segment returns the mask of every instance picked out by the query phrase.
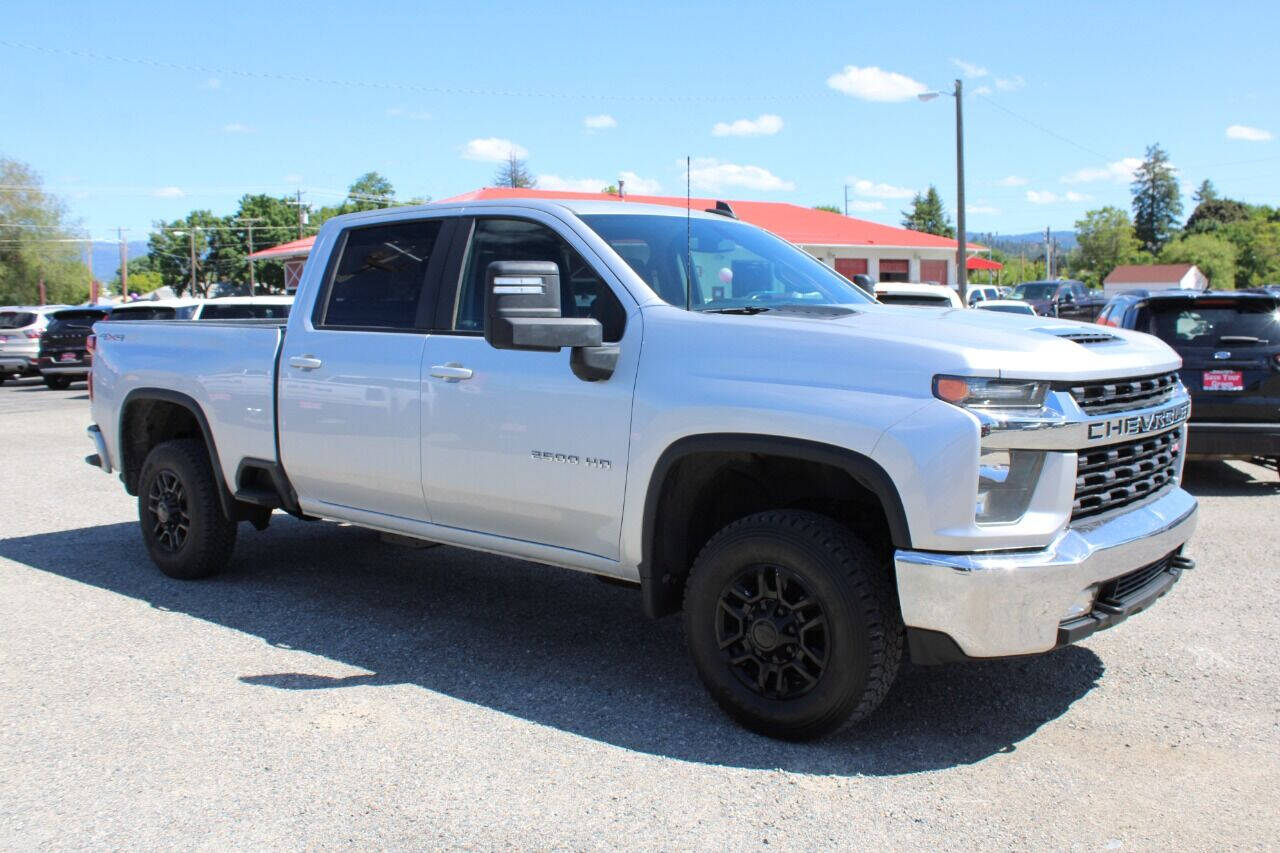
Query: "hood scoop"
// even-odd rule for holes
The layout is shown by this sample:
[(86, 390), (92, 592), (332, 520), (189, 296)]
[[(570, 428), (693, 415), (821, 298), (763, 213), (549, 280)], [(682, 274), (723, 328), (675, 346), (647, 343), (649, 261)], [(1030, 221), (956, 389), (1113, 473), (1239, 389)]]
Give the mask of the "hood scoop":
[(1118, 337), (1107, 332), (1073, 328), (1049, 327), (1034, 330), (1085, 346), (1109, 343), (1119, 341)]

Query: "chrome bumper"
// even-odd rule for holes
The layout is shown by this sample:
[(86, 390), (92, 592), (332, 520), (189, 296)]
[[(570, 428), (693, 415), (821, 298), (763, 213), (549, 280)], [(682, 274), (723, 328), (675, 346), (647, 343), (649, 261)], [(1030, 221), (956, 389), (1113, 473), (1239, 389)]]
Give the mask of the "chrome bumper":
[(96, 450), (96, 454), (86, 458), (86, 462), (101, 468), (104, 473), (110, 474), (113, 470), (105, 441), (97, 424), (89, 426), (86, 430), (89, 437), (93, 442)]
[(1108, 520), (1063, 531), (1047, 549), (1034, 551), (952, 554), (899, 550), (894, 557), (903, 621), (910, 628), (947, 634), (966, 656), (976, 658), (1033, 654), (1051, 650), (1058, 642), (1058, 629), (1072, 605), (1084, 590), (1152, 563), (1178, 549), (1192, 536), (1197, 520), (1197, 501), (1180, 487), (1154, 501)]

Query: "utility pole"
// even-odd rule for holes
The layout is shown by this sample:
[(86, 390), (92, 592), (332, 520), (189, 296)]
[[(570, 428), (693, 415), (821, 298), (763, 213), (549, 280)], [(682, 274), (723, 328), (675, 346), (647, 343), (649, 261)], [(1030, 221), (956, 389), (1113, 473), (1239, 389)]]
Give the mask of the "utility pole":
[(964, 165), (962, 90), (962, 80), (956, 78), (954, 94), (956, 107), (957, 186), (957, 223), (958, 227), (957, 246), (957, 279), (960, 299), (963, 305), (967, 305), (967, 245)]
[(121, 270), (121, 295), (127, 298), (128, 292), (127, 247), (123, 237), (124, 232), (124, 228), (118, 228), (118, 236)]
[(197, 275), (195, 237), (196, 229), (192, 226), (188, 231), (190, 250), (190, 289), (193, 296), (197, 293)]
[(844, 215), (847, 217), (849, 214), (849, 185), (846, 183), (844, 186)]
[(254, 251), (253, 234), (254, 223), (266, 221), (262, 218), (250, 217), (243, 217), (235, 220), (240, 223), (246, 224), (248, 235), (248, 244), (249, 288), (249, 294), (251, 297), (256, 295), (256, 284), (254, 266), (252, 255)]
[(86, 239), (85, 244), (85, 264), (88, 272), (89, 294), (89, 302), (92, 304), (97, 302), (97, 290), (92, 268), (92, 239)]
[(304, 226), (306, 221), (304, 205), (301, 199), (301, 189), (297, 189), (295, 196), (295, 201), (290, 203), (297, 206), (297, 213), (298, 217), (297, 224), (297, 229), (298, 239), (302, 239), (304, 235)]
[(1052, 252), (1050, 231), (1050, 227), (1046, 225), (1045, 232), (1045, 280), (1052, 280)]

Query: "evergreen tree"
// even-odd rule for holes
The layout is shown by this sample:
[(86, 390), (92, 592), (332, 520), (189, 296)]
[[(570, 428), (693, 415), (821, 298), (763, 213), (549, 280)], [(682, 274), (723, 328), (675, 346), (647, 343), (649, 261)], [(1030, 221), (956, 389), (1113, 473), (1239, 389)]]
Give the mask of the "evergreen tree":
[(1182, 213), (1179, 185), (1173, 168), (1169, 163), (1167, 153), (1156, 143), (1148, 148), (1145, 159), (1136, 171), (1130, 188), (1133, 196), (1134, 232), (1145, 249), (1155, 255), (1173, 237)]
[(508, 156), (507, 160), (494, 176), (494, 185), (499, 187), (522, 188), (533, 188), (537, 185), (535, 180), (528, 170), (527, 164), (512, 151)]
[(1212, 183), (1209, 179), (1204, 179), (1193, 195), (1193, 200), (1199, 204), (1206, 202), (1218, 201), (1219, 197)]
[(903, 212), (903, 227), (914, 230), (946, 237), (955, 237), (956, 233), (936, 188), (932, 184), (925, 194), (918, 193), (913, 197), (911, 210)]

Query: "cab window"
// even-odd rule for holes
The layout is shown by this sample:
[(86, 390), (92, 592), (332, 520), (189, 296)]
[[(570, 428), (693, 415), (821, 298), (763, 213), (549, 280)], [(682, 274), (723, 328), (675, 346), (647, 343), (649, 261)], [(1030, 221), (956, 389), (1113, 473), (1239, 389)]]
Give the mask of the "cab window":
[(379, 329), (392, 331), (415, 328), (426, 282), (427, 269), (441, 226), (441, 219), (429, 219), (354, 229), (348, 233), (332, 275), (318, 326), (332, 328)]
[(547, 226), (528, 220), (501, 218), (481, 218), (476, 221), (463, 268), (453, 318), (452, 329), (461, 332), (484, 332), (485, 275), (489, 264), (495, 261), (551, 261), (558, 265), (561, 290), (561, 310), (564, 317), (593, 317), (602, 323), (604, 342), (619, 342), (625, 329), (625, 311), (617, 296), (588, 262), (559, 235)]

